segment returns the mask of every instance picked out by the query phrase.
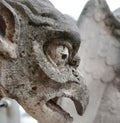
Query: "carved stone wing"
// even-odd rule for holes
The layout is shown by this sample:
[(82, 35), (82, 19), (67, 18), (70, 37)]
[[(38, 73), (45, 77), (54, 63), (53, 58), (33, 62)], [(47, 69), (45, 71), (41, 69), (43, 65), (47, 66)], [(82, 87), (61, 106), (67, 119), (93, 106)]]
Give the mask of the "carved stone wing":
[[(100, 105), (101, 99), (106, 89), (111, 82), (115, 82), (115, 79), (118, 78), (118, 73), (120, 69), (120, 37), (119, 33), (120, 29), (120, 24), (119, 22), (110, 10), (105, 0), (90, 0), (86, 5), (80, 17), (79, 16), (78, 25), (80, 30), (81, 40), (82, 40), (81, 47), (79, 51), (79, 54), (81, 58), (81, 62), (80, 67), (79, 67), (82, 73), (86, 80), (88, 87), (90, 91), (90, 102), (87, 108), (86, 112), (81, 121), (81, 123), (86, 123), (93, 122), (96, 115), (99, 107)], [(120, 79), (117, 80), (120, 81)]]

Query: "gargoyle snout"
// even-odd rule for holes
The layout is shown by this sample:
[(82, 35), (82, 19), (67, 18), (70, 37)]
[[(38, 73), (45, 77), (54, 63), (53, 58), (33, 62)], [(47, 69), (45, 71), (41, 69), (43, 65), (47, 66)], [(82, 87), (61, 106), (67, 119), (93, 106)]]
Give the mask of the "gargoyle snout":
[(76, 108), (76, 110), (79, 115), (83, 115), (84, 112), (87, 106), (89, 101), (89, 97), (88, 90), (82, 77), (78, 77), (76, 78), (80, 80), (78, 81), (71, 81), (67, 82), (67, 85), (66, 83), (63, 91), (63, 92), (65, 95), (65, 97), (67, 97), (71, 99), (73, 101)]
[(70, 60), (69, 64), (75, 68), (77, 68), (79, 66), (80, 62), (80, 57), (76, 55), (72, 60)]

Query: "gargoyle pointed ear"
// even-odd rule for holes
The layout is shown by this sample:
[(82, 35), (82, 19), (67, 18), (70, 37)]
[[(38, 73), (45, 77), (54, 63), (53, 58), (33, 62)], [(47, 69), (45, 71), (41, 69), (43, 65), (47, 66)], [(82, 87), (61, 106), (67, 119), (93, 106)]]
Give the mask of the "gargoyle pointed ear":
[(15, 58), (17, 57), (16, 52), (16, 38), (17, 40), (16, 34), (18, 35), (16, 31), (16, 27), (15, 29), (16, 24), (16, 20), (14, 11), (11, 6), (8, 5), (10, 4), (8, 4), (3, 0), (1, 1), (0, 2), (0, 55), (4, 56), (6, 59), (6, 57), (9, 58), (7, 57), (11, 58)]

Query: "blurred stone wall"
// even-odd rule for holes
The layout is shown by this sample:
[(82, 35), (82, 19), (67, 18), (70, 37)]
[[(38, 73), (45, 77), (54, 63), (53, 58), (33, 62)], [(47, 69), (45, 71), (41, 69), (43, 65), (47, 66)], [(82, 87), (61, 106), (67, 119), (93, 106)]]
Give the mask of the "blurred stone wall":
[(80, 29), (81, 41), (81, 46), (79, 51), (78, 54), (81, 58), (81, 62), (79, 68), (78, 67), (79, 72), (81, 72), (86, 81), (87, 86), (89, 90), (90, 100), (86, 110), (83, 116), (79, 117), (75, 111), (73, 103), (69, 104), (70, 100), (64, 98), (62, 104), (65, 109), (70, 112), (73, 117), (74, 115), (74, 122), (72, 123), (120, 123), (120, 28), (120, 24), (118, 21), (120, 18), (120, 10), (115, 11), (114, 16), (113, 16), (109, 9), (105, 0), (90, 0), (85, 7), (78, 21), (78, 25)]

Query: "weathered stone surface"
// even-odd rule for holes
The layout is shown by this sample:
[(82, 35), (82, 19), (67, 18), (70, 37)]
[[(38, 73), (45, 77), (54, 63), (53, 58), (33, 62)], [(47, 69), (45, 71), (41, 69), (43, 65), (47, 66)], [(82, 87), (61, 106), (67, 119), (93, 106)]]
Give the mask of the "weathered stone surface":
[(88, 91), (84, 82), (83, 78), (79, 74), (76, 69), (79, 59), (75, 56), (78, 50), (80, 45), (80, 40), (79, 31), (75, 23), (69, 18), (63, 15), (58, 11), (54, 7), (49, 1), (45, 0), (35, 0), (37, 1), (29, 0), (1, 0), (0, 3), (0, 44), (1, 42), (0, 49), (0, 96), (2, 97), (6, 96), (17, 100), (24, 108), (27, 112), (35, 118), (42, 123), (72, 123), (72, 117), (66, 112), (58, 106), (56, 104), (53, 100), (60, 97), (66, 97), (71, 99), (74, 103), (77, 111), (79, 115), (83, 114), (88, 103)]
[[(119, 21), (114, 17), (116, 17), (109, 9), (105, 0), (89, 0), (89, 1), (86, 5), (78, 21), (78, 25), (80, 30), (81, 40), (81, 45), (80, 49), (78, 53), (81, 59), (81, 63), (80, 64), (79, 69), (81, 73), (85, 78), (89, 91), (90, 96), (90, 100), (85, 113), (84, 113), (83, 117), (76, 115), (75, 110), (70, 111), (75, 118), (74, 123), (116, 123), (120, 122), (120, 118), (117, 116), (120, 114), (119, 101), (120, 101), (119, 96), (120, 96), (119, 89), (120, 81), (119, 76), (120, 76), (119, 72), (120, 68), (120, 37), (119, 33), (120, 29), (120, 25)], [(69, 107), (74, 109), (73, 105), (71, 103), (68, 107), (68, 100), (67, 103), (63, 105), (64, 101), (62, 104), (68, 111)], [(118, 10), (117, 13), (119, 13)]]
[[(120, 46), (119, 48), (120, 43), (120, 41), (118, 45), (116, 42), (114, 42), (111, 49), (111, 53), (109, 53), (108, 57), (110, 58), (106, 60), (109, 61), (106, 63), (111, 63), (108, 65), (112, 65), (112, 66), (114, 69), (115, 77), (112, 82), (108, 84), (106, 88), (102, 97), (102, 99), (100, 103), (99, 109), (98, 110), (97, 115), (95, 119), (94, 123), (119, 123), (120, 121), (120, 116), (119, 118), (120, 112), (120, 90), (119, 92), (120, 84), (120, 76), (119, 72), (120, 68), (120, 56), (119, 58), (120, 50)], [(114, 15), (119, 22), (120, 11), (119, 9), (114, 12)], [(113, 73), (109, 71), (112, 77)], [(118, 28), (117, 31), (120, 31), (120, 28)], [(117, 36), (120, 36), (118, 32)], [(118, 40), (119, 42), (119, 39)], [(110, 55), (111, 54), (113, 55)]]
[(100, 106), (98, 110), (97, 115), (95, 119), (94, 123), (119, 123), (120, 121), (120, 116), (119, 118), (120, 112), (120, 94), (118, 90), (113, 83), (110, 83), (106, 88), (101, 101), (100, 104)]

